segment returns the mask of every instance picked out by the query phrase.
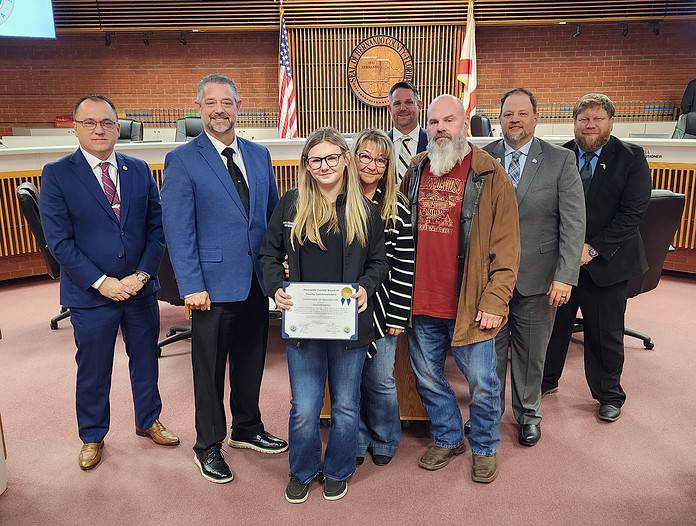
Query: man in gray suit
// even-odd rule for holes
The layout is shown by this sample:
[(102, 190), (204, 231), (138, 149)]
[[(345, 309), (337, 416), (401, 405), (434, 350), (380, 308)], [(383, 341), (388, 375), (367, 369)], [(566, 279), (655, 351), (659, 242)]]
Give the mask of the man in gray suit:
[(539, 117), (536, 98), (532, 92), (523, 88), (516, 88), (502, 95), (499, 121), (505, 139), (488, 144), (484, 149), (503, 164), (516, 189), (520, 220), (521, 256), (517, 282), (510, 305), (509, 321), (496, 337), (497, 370), (501, 385), (501, 407), (504, 411), (505, 380), (509, 347), (511, 352), (512, 407), (515, 419), (519, 425), (518, 439), (521, 445), (534, 446), (541, 437), (541, 388), (546, 350), (554, 322), (556, 307), (568, 303), (573, 285), (577, 284), (581, 253), (585, 232), (585, 210), (583, 188), (573, 153), (533, 136)]

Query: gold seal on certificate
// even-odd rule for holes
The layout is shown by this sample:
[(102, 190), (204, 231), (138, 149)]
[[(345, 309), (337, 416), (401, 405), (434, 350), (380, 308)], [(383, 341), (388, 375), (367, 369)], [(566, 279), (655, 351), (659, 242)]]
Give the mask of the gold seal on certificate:
[(358, 316), (357, 301), (352, 296), (358, 288), (357, 284), (302, 282), (292, 283), (284, 282), (284, 290), (292, 297), (293, 307), (289, 310), (282, 311), (282, 338), (299, 339), (345, 340), (357, 340), (358, 336), (357, 326)]

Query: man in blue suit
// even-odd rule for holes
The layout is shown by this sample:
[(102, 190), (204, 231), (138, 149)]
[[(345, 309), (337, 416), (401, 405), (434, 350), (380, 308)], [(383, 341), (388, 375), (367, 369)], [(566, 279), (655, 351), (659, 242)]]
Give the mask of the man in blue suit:
[(241, 103), (234, 82), (224, 75), (213, 74), (203, 78), (198, 85), (196, 104), (200, 112), (204, 130), (198, 137), (170, 152), (165, 158), (165, 175), (162, 191), (163, 220), (166, 239), (181, 296), (192, 311), (192, 356), (195, 402), (196, 439), (194, 460), (204, 478), (215, 483), (226, 483), (234, 478), (219, 449), (226, 436), (226, 418), (223, 400), (226, 364), (229, 360), (231, 396), (232, 431), (228, 443), (231, 447), (246, 448), (266, 453), (278, 453), (287, 450), (287, 443), (265, 431), (258, 406), (260, 387), (265, 360), (268, 323), (268, 301), (262, 289), (258, 253), (271, 213), (279, 199), (270, 155), (267, 149), (235, 135), (235, 124)]
[(79, 434), (83, 442), (79, 462), (82, 469), (91, 469), (100, 462), (105, 437), (109, 428), (109, 397), (115, 340), (120, 326), (128, 355), (135, 414), (136, 434), (150, 438), (159, 445), (177, 445), (180, 441), (160, 423), (161, 401), (158, 389), (157, 341), (159, 334), (159, 312), (156, 295), (159, 286), (156, 276), (164, 248), (159, 197), (156, 185), (145, 162), (113, 151), (120, 130), (114, 104), (103, 96), (87, 96), (78, 101), (73, 113), (75, 132), (81, 146), (74, 153), (43, 167), (40, 206), (42, 224), (49, 249), (61, 266), (60, 303), (70, 309), (77, 350), (76, 404)]
[(390, 89), (388, 110), (392, 119), (393, 128), (387, 134), (394, 144), (394, 149), (397, 160), (397, 166), (396, 173), (398, 186), (410, 164), (411, 158), (417, 154), (426, 150), (428, 141), (426, 131), (420, 127), (418, 122), (422, 104), (418, 90), (414, 85), (405, 81), (394, 84)]

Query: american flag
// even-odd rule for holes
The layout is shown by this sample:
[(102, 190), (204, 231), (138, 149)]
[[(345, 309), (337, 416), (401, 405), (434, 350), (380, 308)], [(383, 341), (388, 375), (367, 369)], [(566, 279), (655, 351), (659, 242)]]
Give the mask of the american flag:
[(289, 138), (298, 137), (295, 90), (294, 90), (291, 65), (288, 46), (287, 31), (282, 12), (281, 10), (280, 27), (279, 66), (279, 112), (278, 129), (280, 138)]
[(476, 56), (475, 33), (474, 6), (473, 0), (469, 0), (467, 16), (466, 31), (459, 62), (457, 80), (463, 84), (462, 100), (467, 113), (467, 118), (476, 113), (477, 95), (476, 91), (477, 85), (477, 69)]

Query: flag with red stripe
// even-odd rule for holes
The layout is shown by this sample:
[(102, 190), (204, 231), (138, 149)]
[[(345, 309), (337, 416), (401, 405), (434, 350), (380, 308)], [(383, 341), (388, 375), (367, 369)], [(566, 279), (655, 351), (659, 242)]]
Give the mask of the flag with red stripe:
[(463, 84), (462, 100), (468, 116), (475, 114), (477, 101), (476, 91), (477, 85), (477, 74), (475, 32), (474, 7), (474, 0), (469, 0), (467, 15), (466, 32), (458, 66), (457, 80)]
[(291, 63), (289, 53), (287, 34), (283, 13), (281, 8), (280, 27), (279, 66), (279, 110), (278, 129), (280, 138), (289, 138), (298, 137), (297, 115), (296, 108), (296, 100), (293, 82)]

